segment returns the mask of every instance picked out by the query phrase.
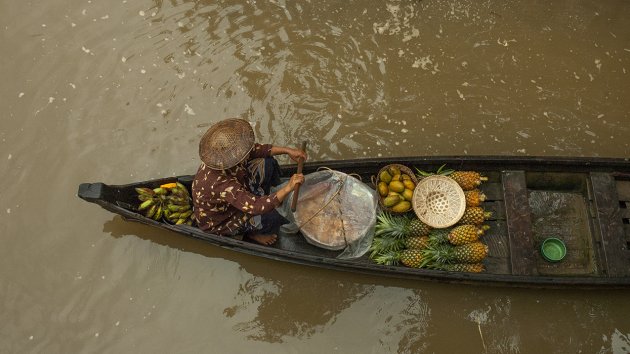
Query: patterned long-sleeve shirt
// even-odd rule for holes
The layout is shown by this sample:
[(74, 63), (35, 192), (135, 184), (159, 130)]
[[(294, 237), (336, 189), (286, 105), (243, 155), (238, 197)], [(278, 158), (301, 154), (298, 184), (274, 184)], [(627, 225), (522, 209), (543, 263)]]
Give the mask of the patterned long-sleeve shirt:
[(202, 163), (197, 172), (192, 184), (192, 190), (195, 215), (199, 228), (205, 231), (221, 235), (234, 235), (240, 233), (246, 224), (252, 216), (264, 214), (279, 206), (280, 202), (275, 193), (269, 195), (259, 196), (252, 193), (249, 188), (249, 179), (246, 164), (251, 159), (271, 156), (271, 144), (255, 144), (248, 158), (245, 162), (227, 170), (214, 170)]

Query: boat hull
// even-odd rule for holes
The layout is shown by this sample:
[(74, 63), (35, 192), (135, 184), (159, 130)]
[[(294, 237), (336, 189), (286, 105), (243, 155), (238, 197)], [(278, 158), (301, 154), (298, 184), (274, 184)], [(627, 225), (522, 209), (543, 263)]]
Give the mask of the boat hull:
[[(276, 245), (270, 247), (206, 233), (195, 227), (183, 225), (171, 225), (150, 219), (135, 211), (135, 187), (144, 186), (154, 187), (177, 180), (190, 187), (193, 176), (187, 175), (121, 185), (109, 185), (102, 183), (84, 183), (79, 186), (78, 196), (126, 219), (205, 241), (214, 245), (255, 256), (298, 264), (382, 276), (452, 283), (535, 288), (630, 288), (630, 229), (628, 225), (630, 198), (630, 162), (626, 159), (603, 159), (481, 156), (477, 157), (415, 157), (391, 159), (367, 159), (306, 163), (303, 173), (311, 173), (323, 167), (360, 175), (366, 182), (382, 167), (390, 163), (397, 163), (432, 172), (444, 164), (451, 169), (480, 171), (489, 177), (489, 182), (482, 185), (482, 190), (490, 197), (483, 205), (495, 215), (488, 223), (491, 228), (483, 240), (489, 245), (490, 253), (484, 263), (487, 270), (482, 273), (466, 273), (377, 265), (366, 256), (357, 259), (345, 260), (336, 258), (339, 252), (318, 248), (310, 244), (300, 235), (281, 235)], [(541, 231), (547, 223), (545, 217), (546, 209), (535, 211), (536, 203), (551, 204), (558, 196), (567, 198), (574, 219), (554, 221), (558, 232), (564, 232), (570, 247), (565, 261), (555, 264), (546, 263), (537, 249)], [(295, 165), (281, 166), (286, 176), (296, 170)]]

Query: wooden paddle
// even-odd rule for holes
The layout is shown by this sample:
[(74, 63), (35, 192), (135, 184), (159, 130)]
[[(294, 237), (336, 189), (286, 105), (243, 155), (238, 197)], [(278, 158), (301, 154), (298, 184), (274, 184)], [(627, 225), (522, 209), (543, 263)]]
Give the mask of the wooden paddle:
[[(291, 211), (295, 212), (299, 193), (300, 185), (301, 184), (297, 184), (294, 188), (293, 195), (293, 197), (291, 205)], [(299, 174), (302, 173), (304, 161), (301, 157), (298, 161), (297, 172), (295, 172)], [(307, 143), (308, 142), (304, 141), (302, 143), (301, 150), (305, 152)]]

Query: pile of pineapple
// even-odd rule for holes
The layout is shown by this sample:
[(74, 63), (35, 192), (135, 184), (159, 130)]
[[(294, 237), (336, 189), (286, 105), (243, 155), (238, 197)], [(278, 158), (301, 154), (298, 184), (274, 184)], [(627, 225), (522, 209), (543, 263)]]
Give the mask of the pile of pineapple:
[[(375, 235), (370, 250), (370, 258), (379, 264), (388, 265), (403, 265), (414, 268), (424, 268), (464, 272), (482, 272), (484, 268), (482, 262), (488, 253), (488, 247), (479, 239), (490, 227), (483, 223), (491, 217), (491, 212), (485, 211), (481, 205), (485, 199), (485, 195), (477, 188), (481, 183), (488, 179), (473, 171), (442, 171), (443, 165), (436, 173), (446, 175), (454, 179), (463, 188), (466, 199), (466, 209), (462, 217), (457, 224), (451, 227), (434, 229), (424, 223), (413, 213), (397, 215), (386, 212), (380, 213), (377, 220)], [(420, 171), (419, 179), (431, 174)]]

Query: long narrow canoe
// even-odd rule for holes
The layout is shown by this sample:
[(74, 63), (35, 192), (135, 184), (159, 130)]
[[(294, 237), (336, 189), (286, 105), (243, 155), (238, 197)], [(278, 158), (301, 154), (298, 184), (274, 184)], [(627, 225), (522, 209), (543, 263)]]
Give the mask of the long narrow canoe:
[[(434, 171), (444, 164), (450, 169), (479, 171), (489, 179), (479, 187), (487, 196), (483, 208), (492, 212), (493, 217), (485, 223), (491, 227), (482, 240), (489, 246), (489, 254), (484, 261), (485, 271), (481, 273), (467, 273), (377, 265), (366, 255), (358, 259), (344, 260), (335, 257), (340, 253), (312, 246), (302, 235), (281, 236), (276, 244), (270, 247), (206, 233), (193, 226), (168, 224), (147, 218), (137, 211), (137, 196), (134, 188), (141, 186), (154, 187), (177, 180), (190, 188), (193, 175), (165, 178), (120, 185), (109, 185), (102, 183), (84, 183), (79, 186), (78, 197), (130, 220), (172, 231), (174, 237), (178, 234), (207, 241), (212, 244), (253, 255), (305, 265), (384, 276), (455, 283), (502, 286), (544, 288), (630, 288), (630, 163), (629, 159), (467, 156), (463, 157), (416, 157), (389, 159), (362, 159), (306, 163), (304, 173), (313, 172), (322, 167), (362, 176), (363, 181), (367, 181), (387, 164), (396, 163), (426, 171)], [(561, 238), (567, 246), (567, 255), (561, 262), (549, 263), (540, 255), (540, 243), (547, 237)], [(287, 176), (295, 171), (295, 165), (281, 167)]]

